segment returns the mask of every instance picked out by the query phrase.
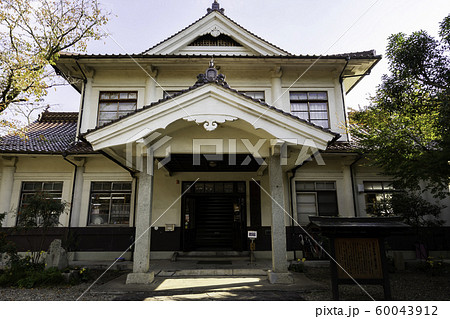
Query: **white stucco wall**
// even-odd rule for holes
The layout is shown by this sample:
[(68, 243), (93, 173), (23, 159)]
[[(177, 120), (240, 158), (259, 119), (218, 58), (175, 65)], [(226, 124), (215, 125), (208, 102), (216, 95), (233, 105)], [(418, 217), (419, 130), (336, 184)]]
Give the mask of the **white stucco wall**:
[(69, 213), (72, 191), (73, 166), (63, 160), (62, 156), (41, 156), (37, 155), (32, 157), (28, 156), (17, 156), (16, 169), (14, 175), (14, 179), (12, 187), (11, 204), (11, 209), (8, 213), (5, 226), (11, 227), (16, 225), (16, 214), (20, 199), (22, 182), (32, 181), (41, 182), (51, 181), (58, 182), (63, 182), (62, 201), (67, 202), (67, 213), (61, 215), (59, 222), (64, 226), (68, 226)]
[[(220, 72), (226, 75), (226, 81), (231, 87), (240, 91), (263, 91), (265, 95), (265, 101), (269, 104), (275, 104), (285, 112), (290, 112), (289, 91), (326, 91), (328, 95), (330, 128), (334, 131), (343, 134), (342, 140), (346, 139), (344, 126), (345, 119), (342, 95), (338, 79), (339, 75), (337, 71), (341, 66), (341, 60), (318, 68), (313, 67), (304, 74), (307, 64), (280, 66), (282, 71), (278, 74), (281, 76), (280, 87), (276, 90), (282, 93), (278, 98), (273, 93), (274, 89), (272, 79), (274, 75), (273, 69), (277, 66), (267, 62), (263, 62), (257, 65), (243, 62), (233, 64), (217, 61)], [(145, 105), (163, 98), (163, 90), (170, 91), (176, 91), (186, 89), (193, 85), (196, 81), (197, 75), (205, 72), (207, 65), (205, 60), (205, 64), (197, 62), (185, 65), (170, 65), (160, 66), (152, 73), (146, 69), (145, 71), (136, 66), (129, 66), (125, 69), (119, 70), (112, 65), (107, 68), (105, 64), (96, 68), (88, 82), (86, 90), (81, 132), (85, 132), (97, 126), (99, 91), (138, 91), (137, 108), (141, 108)], [(151, 74), (156, 82), (149, 78), (147, 74)]]

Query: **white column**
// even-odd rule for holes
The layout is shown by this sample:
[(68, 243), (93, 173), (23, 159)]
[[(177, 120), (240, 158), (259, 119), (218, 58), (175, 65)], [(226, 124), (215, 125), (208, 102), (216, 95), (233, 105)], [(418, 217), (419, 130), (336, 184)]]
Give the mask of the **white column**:
[(271, 214), (272, 223), (271, 232), (272, 254), (272, 270), (268, 272), (269, 281), (272, 283), (292, 283), (293, 279), (288, 271), (287, 262), (286, 233), (285, 216), (285, 212), (283, 209), (285, 205), (284, 197), (283, 174), (279, 153), (278, 152), (269, 157), (269, 176), (271, 200), (272, 216)]
[(339, 212), (341, 216), (350, 217), (355, 217), (354, 200), (354, 195), (355, 197), (354, 190), (352, 184), (352, 180), (353, 178), (350, 167), (349, 165), (344, 165), (343, 168), (343, 178), (344, 190), (343, 188), (345, 203), (343, 209)]
[[(11, 206), (11, 199), (13, 187), (15, 168), (17, 157), (8, 157), (4, 156), (1, 157), (3, 165), (0, 186), (0, 213), (10, 213), (11, 209), (10, 204)], [(3, 221), (3, 226), (7, 227), (7, 217)]]
[(145, 93), (144, 101), (144, 105), (148, 105), (158, 100), (157, 96), (156, 95), (156, 88), (157, 84), (156, 83), (158, 71), (155, 67), (149, 65), (146, 69), (147, 73)]
[[(97, 116), (97, 106), (93, 107), (91, 104), (92, 96), (92, 85), (93, 79), (89, 76), (84, 86), (84, 101), (83, 108), (81, 117), (81, 121), (80, 134), (85, 133), (88, 129), (95, 128), (96, 124)], [(97, 101), (98, 103), (98, 98)]]
[(281, 79), (282, 75), (282, 71), (281, 67), (278, 67), (271, 71), (271, 85), (272, 105), (280, 109), (283, 109), (282, 96), (282, 83)]
[(128, 284), (148, 284), (154, 281), (154, 272), (149, 272), (150, 268), (151, 221), (152, 217), (153, 178), (153, 154), (149, 154), (147, 165), (143, 162), (143, 171), (138, 176), (138, 192), (136, 218), (135, 222), (136, 228), (135, 241), (133, 260), (133, 273), (128, 274), (126, 282)]

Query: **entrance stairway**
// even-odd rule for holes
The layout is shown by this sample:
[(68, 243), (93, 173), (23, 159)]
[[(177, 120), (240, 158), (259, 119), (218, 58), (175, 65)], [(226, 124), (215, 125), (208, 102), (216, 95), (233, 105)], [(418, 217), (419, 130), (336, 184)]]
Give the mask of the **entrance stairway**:
[(264, 266), (260, 263), (251, 262), (250, 257), (250, 252), (224, 251), (193, 251), (191, 252), (178, 252), (174, 253), (171, 263), (168, 269), (177, 267), (177, 271), (162, 271), (156, 275), (159, 276), (242, 276), (266, 276), (270, 263), (267, 266), (265, 261)]
[(172, 262), (179, 261), (197, 261), (200, 263), (204, 263), (211, 262), (212, 265), (214, 261), (217, 264), (235, 261), (250, 261), (250, 252), (246, 251), (245, 252), (231, 251), (193, 251), (189, 252), (175, 252), (172, 257)]

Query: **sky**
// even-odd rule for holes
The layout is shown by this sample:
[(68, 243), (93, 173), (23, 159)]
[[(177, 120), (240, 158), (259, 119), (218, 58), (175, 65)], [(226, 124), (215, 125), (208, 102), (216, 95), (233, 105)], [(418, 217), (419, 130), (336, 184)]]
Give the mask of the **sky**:
[[(450, 1), (445, 0), (277, 0), (218, 0), (227, 16), (251, 32), (293, 54), (305, 54), (322, 55), (360, 51), (373, 50), (384, 56), (388, 37), (392, 34), (400, 32), (408, 34), (423, 29), (437, 38), (439, 22), (450, 13)], [(90, 42), (86, 53), (119, 53), (126, 54), (139, 53), (156, 44), (184, 28), (203, 16), (214, 0), (99, 0), (102, 6), (111, 13), (109, 23), (103, 28), (111, 36), (96, 42)], [(388, 73), (387, 59), (383, 59), (346, 97), (347, 108), (357, 108), (368, 104), (368, 97), (374, 94), (376, 87), (380, 84), (382, 75)], [(78, 111), (80, 96), (71, 86), (52, 88), (45, 99), (53, 111)]]

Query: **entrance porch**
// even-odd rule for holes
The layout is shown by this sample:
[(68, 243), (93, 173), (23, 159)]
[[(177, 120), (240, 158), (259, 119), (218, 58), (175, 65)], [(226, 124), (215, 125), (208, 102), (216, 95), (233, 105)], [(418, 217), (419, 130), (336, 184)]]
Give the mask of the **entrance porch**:
[[(161, 232), (160, 227), (164, 227), (164, 231), (178, 229), (181, 234), (180, 251), (216, 250), (247, 251), (249, 243), (246, 238), (246, 231), (254, 227), (267, 227), (270, 233), (271, 265), (268, 275), (271, 283), (292, 283), (287, 267), (286, 227), (290, 225), (288, 173), (295, 167), (301, 147), (308, 144), (317, 150), (324, 150), (329, 142), (338, 137), (334, 132), (320, 128), (230, 89), (224, 82), (202, 82), (172, 99), (167, 99), (145, 108), (118, 121), (89, 132), (85, 137), (95, 150), (100, 150), (131, 171), (137, 180), (135, 220), (136, 232), (133, 259), (133, 273), (128, 275), (127, 283), (151, 283), (154, 278), (150, 261), (152, 232)], [(230, 192), (225, 191), (230, 186)]]

